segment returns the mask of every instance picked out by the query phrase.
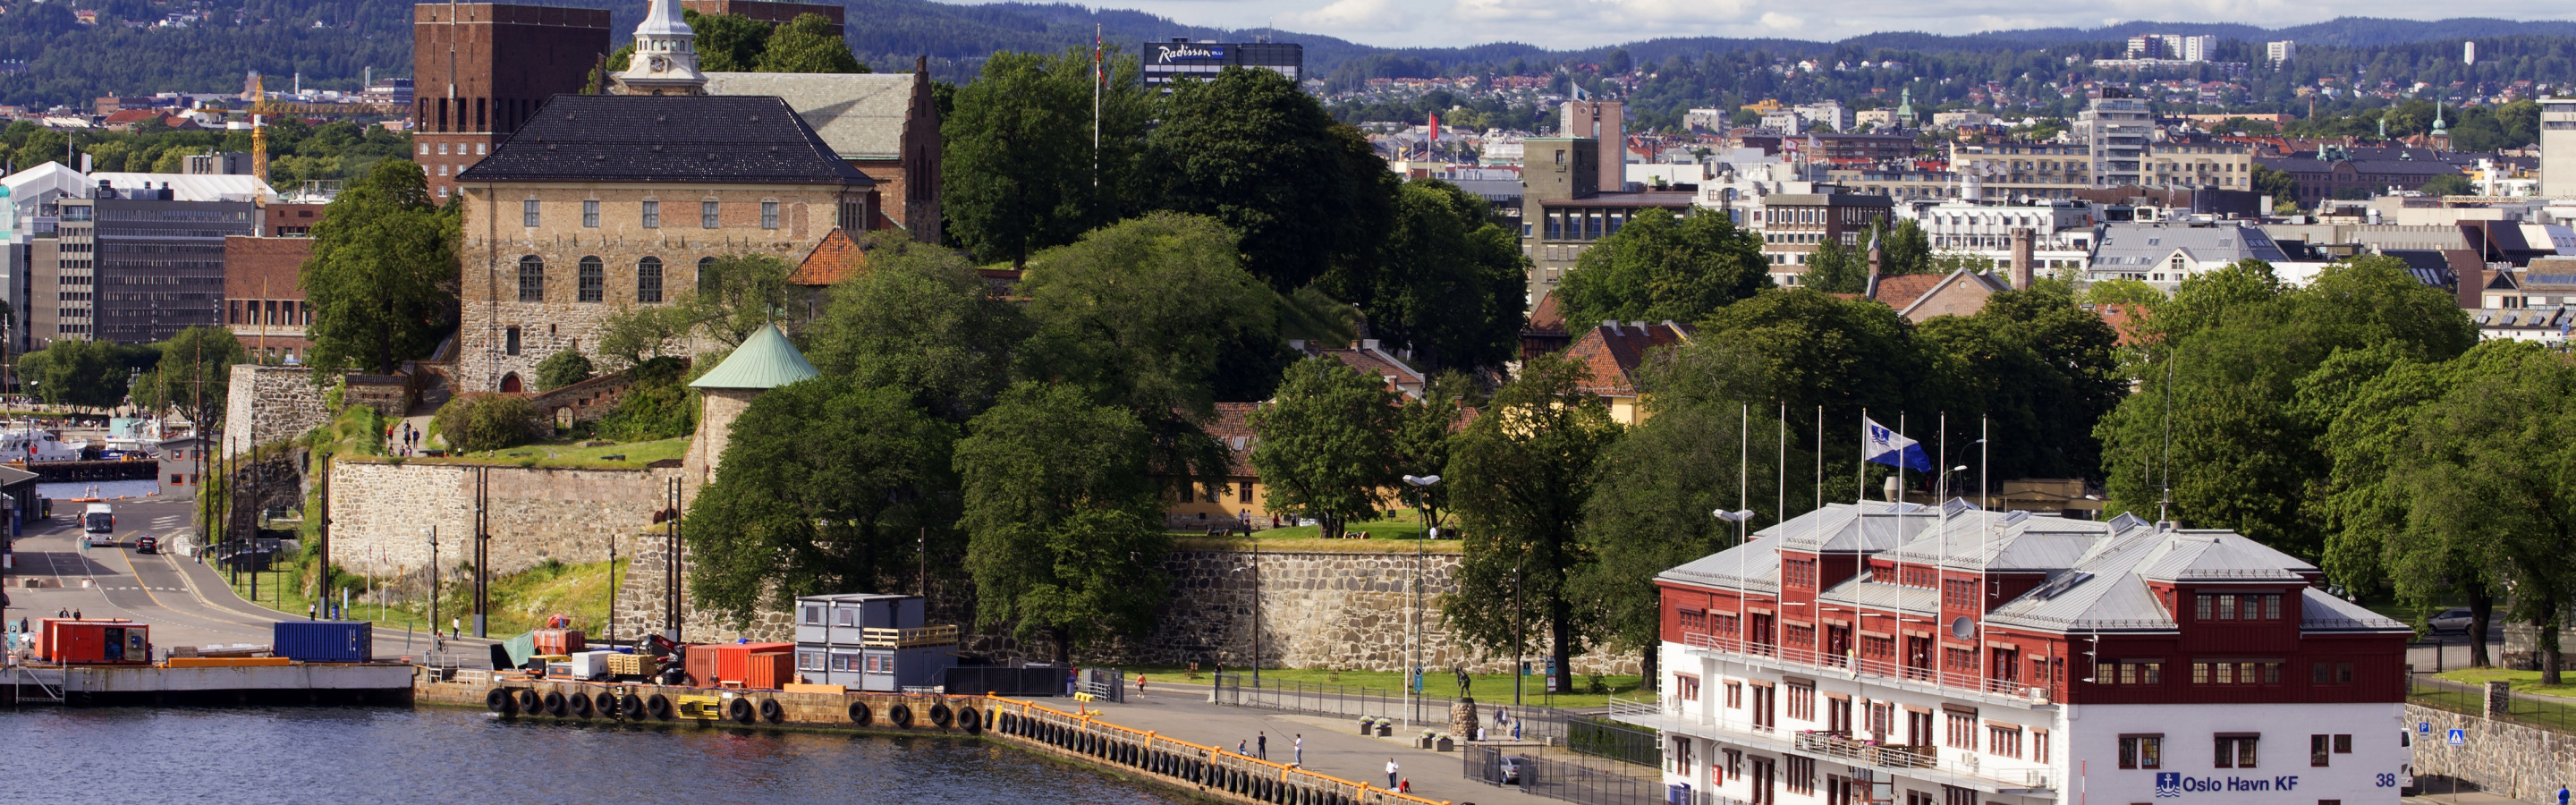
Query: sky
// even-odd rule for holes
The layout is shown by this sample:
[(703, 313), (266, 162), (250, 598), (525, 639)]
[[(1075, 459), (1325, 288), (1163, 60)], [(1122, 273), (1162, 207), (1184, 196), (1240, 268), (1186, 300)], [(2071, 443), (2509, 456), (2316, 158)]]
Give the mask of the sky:
[(2137, 19), (2242, 23), (2276, 28), (2350, 16), (2410, 19), (2472, 17), (2575, 19), (2569, 12), (2533, 15), (2545, 5), (2497, 0), (2456, 0), (2432, 6), (2418, 0), (2337, 0), (2325, 3), (2278, 0), (2179, 0), (2142, 6), (2131, 0), (2062, 0), (2042, 3), (1989, 0), (1814, 0), (1764, 3), (1751, 0), (1111, 0), (1099, 6), (1144, 11), (1194, 25), (1243, 29), (1273, 26), (1285, 30), (1329, 35), (1379, 47), (1441, 47), (1513, 40), (1552, 49), (1573, 49), (1667, 37), (1700, 36), (1775, 37), (1828, 41), (1874, 32), (1919, 31), (1942, 34), (2049, 27), (2091, 28)]

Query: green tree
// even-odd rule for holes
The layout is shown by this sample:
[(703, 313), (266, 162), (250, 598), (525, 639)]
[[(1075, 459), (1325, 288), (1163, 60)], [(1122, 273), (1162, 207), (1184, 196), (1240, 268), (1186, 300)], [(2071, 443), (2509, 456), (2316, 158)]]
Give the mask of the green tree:
[(2410, 531), (2406, 490), (2390, 482), (2389, 472), (2412, 435), (2412, 426), (2426, 406), (2446, 397), (2477, 373), (2469, 367), (2506, 351), (2482, 345), (2456, 361), (2433, 363), (2409, 360), (2394, 343), (2338, 352), (2298, 382), (2299, 406), (2310, 417), (2330, 422), (2318, 445), (2331, 465), (2330, 476), (2308, 510), (2323, 517), (2326, 533), (2322, 565), (2329, 577), (2353, 590), (2392, 588), (2401, 599), (2430, 607), (2456, 596), (2472, 611), (2470, 665), (2483, 668), (2492, 664), (2486, 645), (2488, 621), (2503, 587), (2479, 543), (2449, 540), (2446, 535)]
[(1931, 273), (1939, 268), (1934, 264), (1934, 253), (1929, 243), (1928, 235), (1915, 219), (1906, 219), (1896, 223), (1894, 227), (1882, 233), (1874, 226), (1872, 234), (1880, 237), (1881, 257), (1881, 273), (1889, 275)]
[(1518, 238), (1491, 215), (1488, 201), (1437, 179), (1418, 179), (1401, 185), (1394, 200), (1394, 222), (1378, 259), (1338, 267), (1320, 283), (1366, 310), (1374, 336), (1411, 351), (1412, 358), (1427, 367), (1495, 368), (1516, 356), (1525, 305), (1528, 260), (1521, 255)]
[(540, 437), (543, 426), (533, 405), (523, 396), (476, 392), (457, 396), (441, 407), (432, 420), (432, 428), (448, 446), (462, 452), (478, 452), (496, 450), (526, 443)]
[(2111, 305), (2125, 306), (2133, 312), (2142, 313), (2167, 299), (2165, 292), (2140, 280), (2124, 277), (2118, 279), (2095, 281), (2086, 288), (2082, 298), (2082, 303), (2096, 306)]
[(427, 353), (453, 324), (459, 267), (453, 247), (458, 237), (459, 212), (432, 205), (420, 167), (406, 160), (386, 160), (335, 198), (326, 209), (326, 217), (314, 227), (311, 254), (300, 269), (299, 283), (314, 314), (307, 331), (313, 344), (308, 361), (319, 377), (358, 367), (381, 374), (392, 372), (399, 361)]
[(2293, 213), (2299, 208), (2300, 197), (2298, 184), (2290, 173), (2273, 169), (2257, 163), (2253, 168), (2251, 181), (2255, 192), (2273, 197), (2276, 212), (2285, 206)]
[(957, 89), (954, 114), (943, 114), (943, 208), (957, 237), (982, 260), (1024, 265), (1029, 254), (1073, 242), (1083, 233), (1118, 220), (1142, 208), (1142, 145), (1161, 96), (1142, 87), (1137, 60), (1125, 57), (1111, 58), (1108, 80), (1099, 90), (1099, 149), (1089, 137), (1071, 135), (1093, 126), (1094, 104), (1092, 53), (1073, 49), (1053, 56), (1000, 52), (986, 61), (978, 79)]
[[(773, 32), (772, 24), (741, 15), (721, 14), (701, 14), (692, 10), (683, 10), (684, 20), (694, 31), (694, 44), (700, 59), (700, 69), (706, 72), (756, 72)], [(626, 61), (611, 59), (611, 70), (623, 70)]]
[(1148, 137), (1149, 160), (1157, 167), (1164, 208), (1211, 217), (1240, 233), (1244, 268), (1284, 294), (1320, 278), (1336, 263), (1365, 259), (1383, 240), (1397, 180), (1355, 127), (1334, 122), (1315, 98), (1274, 70), (1229, 67), (1206, 81), (1183, 81), (1172, 88), (1158, 124)]
[(1340, 538), (1349, 521), (1367, 519), (1380, 508), (1380, 492), (1398, 482), (1390, 436), (1396, 431), (1397, 395), (1387, 389), (1382, 378), (1360, 371), (1333, 357), (1314, 357), (1291, 364), (1273, 402), (1254, 410), (1249, 421), (1259, 438), (1249, 459), (1266, 487), (1268, 508), (1316, 518), (1326, 538)]
[(17, 361), (18, 377), (31, 385), (33, 394), (50, 405), (108, 407), (122, 403), (131, 373), (111, 343), (77, 340), (58, 340), (42, 350), (25, 353)]
[(1499, 391), (1476, 421), (1454, 439), (1444, 480), (1461, 521), (1463, 556), (1455, 571), (1456, 591), (1440, 596), (1444, 622), (1453, 634), (1491, 654), (1521, 654), (1531, 649), (1530, 630), (1539, 631), (1554, 662), (1558, 690), (1571, 690), (1570, 658), (1581, 652), (1593, 611), (1577, 607), (1568, 585), (1592, 558), (1576, 536), (1585, 508), (1596, 487), (1596, 463), (1621, 433), (1602, 399), (1581, 390), (1592, 381), (1583, 364), (1558, 354), (1526, 362), (1520, 376)]
[(1949, 413), (1955, 430), (1984, 420), (1994, 437), (1981, 453), (1990, 463), (1979, 475), (1991, 481), (2028, 477), (2072, 478), (2093, 476), (2101, 469), (2100, 444), (2093, 435), (2094, 425), (2128, 393), (2115, 348), (2117, 335), (2096, 313), (2078, 307), (2067, 284), (2050, 281), (2026, 289), (1997, 292), (1975, 316), (1935, 316), (1916, 331), (1941, 391), (1926, 396)]
[(1017, 354), (1017, 376), (1080, 389), (1096, 403), (1126, 410), (1149, 430), (1162, 467), (1186, 468), (1208, 487), (1224, 484), (1225, 451), (1197, 424), (1212, 419), (1216, 400), (1266, 400), (1293, 356), (1276, 334), (1280, 297), (1240, 267), (1233, 234), (1212, 219), (1169, 213), (1155, 213), (1087, 234), (1080, 242), (1035, 256), (1021, 286), (1034, 330)]
[[(1790, 513), (1778, 510), (1779, 478), (1790, 468), (1813, 467), (1804, 427), (1788, 429), (1764, 384), (1764, 358), (1739, 345), (1712, 343), (1705, 347), (1664, 352), (1647, 360), (1638, 382), (1651, 416), (1602, 452), (1578, 533), (1581, 546), (1594, 560), (1568, 582), (1569, 594), (1594, 618), (1593, 640), (1605, 650), (1638, 653), (1647, 679), (1656, 678), (1663, 606), (1654, 578), (1665, 570), (1736, 545), (1739, 527), (1711, 516), (1713, 510), (1751, 509), (1767, 513), (1744, 527), (1761, 528)], [(1809, 509), (1813, 498), (1801, 490), (1788, 501), (1792, 512)], [(1784, 429), (1799, 431), (1782, 467)], [(1789, 412), (1801, 424), (1815, 416), (1811, 410)], [(1802, 480), (1811, 473), (1796, 472), (1791, 478)]]
[(2203, 527), (2228, 528), (2297, 556), (2320, 557), (2325, 546), (2322, 528), (2307, 512), (2313, 480), (2329, 476), (2330, 465), (2315, 443), (2328, 424), (2296, 405), (2297, 383), (2338, 351), (2389, 346), (2411, 360), (2447, 360), (2475, 344), (2475, 329), (2447, 292), (2422, 284), (2394, 258), (2367, 256), (2331, 265), (2305, 288), (2288, 288), (2273, 275), (2270, 265), (2251, 260), (2185, 280), (2172, 299), (2158, 305), (2140, 329), (2145, 345), (2127, 371), (2143, 385), (2095, 427), (2104, 449), (2103, 469), (2113, 510), (2159, 512), (2166, 485), (2171, 485), (2171, 517)]
[[(1858, 434), (1864, 409), (1886, 421), (1923, 395), (1933, 378), (1909, 322), (1884, 304), (1839, 299), (1814, 290), (1775, 288), (1719, 310), (1702, 321), (1696, 343), (1736, 343), (1760, 359), (1765, 386), (1793, 411), (1826, 407), (1829, 433)], [(1925, 405), (1914, 410), (1931, 413), (1934, 409)]]
[(601, 334), (595, 348), (609, 371), (620, 371), (655, 358), (675, 355), (694, 328), (691, 306), (675, 304), (663, 306), (622, 306), (603, 319)]
[(2428, 180), (2416, 188), (2420, 192), (2430, 196), (2473, 195), (2477, 193), (2476, 189), (2463, 174), (2442, 174)]
[(2576, 401), (2576, 365), (2537, 344), (2497, 341), (2486, 348), (2505, 354), (2461, 359), (2487, 365), (2416, 414), (2391, 463), (2387, 481), (2407, 508), (2406, 528), (2397, 531), (2399, 541), (2431, 543), (2412, 552), (2449, 558), (2458, 545), (2482, 559), (2488, 574), (2511, 588), (2511, 615), (2537, 628), (2543, 685), (2562, 684), (2563, 658), (2560, 645), (2563, 612), (2576, 594), (2576, 570), (2565, 559), (2576, 547)]
[(1568, 324), (1578, 333), (1603, 321), (1693, 321), (1771, 285), (1759, 239), (1719, 211), (1695, 211), (1680, 219), (1663, 210), (1644, 210), (1632, 217), (1624, 227), (1585, 250), (1556, 292)]
[(855, 58), (843, 36), (840, 25), (819, 14), (806, 13), (779, 27), (768, 36), (755, 71), (772, 73), (845, 74), (867, 73), (870, 69)]
[(827, 306), (808, 331), (813, 344), (808, 352), (818, 369), (828, 374), (847, 375), (864, 384), (902, 389), (914, 395), (914, 403), (945, 421), (961, 423), (990, 406), (1009, 381), (1011, 354), (1029, 328), (1019, 309), (996, 297), (972, 265), (954, 251), (916, 242), (899, 232), (879, 232), (869, 237), (865, 270), (833, 286)]
[(589, 379), (596, 372), (596, 365), (577, 349), (567, 349), (556, 352), (540, 361), (536, 369), (535, 390), (539, 392), (550, 391)]
[(1863, 293), (1867, 290), (1868, 270), (1865, 247), (1858, 249), (1844, 246), (1837, 242), (1826, 241), (1811, 255), (1800, 286), (1824, 293)]
[(963, 485), (963, 527), (969, 536), (965, 566), (975, 581), (980, 626), (1009, 626), (1023, 640), (1046, 636), (1058, 662), (1069, 662), (1075, 649), (1120, 635), (1141, 635), (1149, 626), (1168, 585), (1158, 567), (1172, 540), (1161, 529), (1161, 501), (1147, 475), (1154, 437), (1130, 411), (1090, 402), (1088, 393), (1075, 387), (1022, 384), (969, 424), (969, 435), (957, 445), (955, 465)]
[(959, 510), (954, 450), (958, 429), (914, 407), (905, 389), (866, 386), (842, 377), (827, 375), (765, 391), (735, 420), (718, 471), (689, 512), (688, 537), (697, 565), (690, 580), (697, 603), (741, 623), (760, 610), (788, 607), (796, 596), (831, 592), (917, 589), (912, 570), (932, 531), (948, 544)]
[(776, 322), (792, 333), (800, 329), (808, 311), (809, 292), (787, 281), (794, 268), (775, 256), (763, 254), (738, 254), (719, 257), (700, 272), (696, 290), (679, 294), (671, 306), (683, 312), (675, 314), (688, 324), (689, 329), (720, 342), (728, 349), (735, 347), (763, 327)]
[(237, 338), (226, 328), (218, 326), (187, 327), (159, 347), (159, 359), (153, 369), (137, 376), (129, 393), (135, 404), (148, 410), (161, 410), (167, 406), (191, 411), (202, 398), (206, 411), (216, 415), (225, 410), (231, 366), (248, 360), (248, 356)]

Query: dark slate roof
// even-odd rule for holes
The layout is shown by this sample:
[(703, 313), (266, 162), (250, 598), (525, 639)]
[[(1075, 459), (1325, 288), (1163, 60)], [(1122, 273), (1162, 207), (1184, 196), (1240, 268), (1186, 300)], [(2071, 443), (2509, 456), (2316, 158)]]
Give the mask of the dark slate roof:
[(873, 185), (873, 181), (841, 159), (781, 98), (766, 96), (674, 96), (556, 95), (526, 124), (488, 156), (459, 174), (461, 182), (551, 181), (617, 183), (712, 183)]

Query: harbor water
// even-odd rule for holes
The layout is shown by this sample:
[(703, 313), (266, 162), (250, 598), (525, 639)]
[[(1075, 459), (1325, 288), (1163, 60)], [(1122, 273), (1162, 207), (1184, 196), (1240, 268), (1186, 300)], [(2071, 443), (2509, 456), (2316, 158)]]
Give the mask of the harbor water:
[(62, 500), (88, 497), (93, 495), (111, 501), (121, 498), (140, 499), (158, 492), (158, 483), (154, 479), (139, 480), (39, 482), (37, 486), (38, 497), (49, 499)]
[(695, 805), (796, 805), (802, 803), (1009, 805), (1076, 803), (1108, 805), (1181, 805), (1185, 797), (981, 741), (629, 724), (503, 720), (472, 710), (327, 708), (183, 709), (29, 707), (0, 713), (0, 803), (204, 801), (234, 803), (388, 802), (541, 804), (550, 803), (668, 802)]

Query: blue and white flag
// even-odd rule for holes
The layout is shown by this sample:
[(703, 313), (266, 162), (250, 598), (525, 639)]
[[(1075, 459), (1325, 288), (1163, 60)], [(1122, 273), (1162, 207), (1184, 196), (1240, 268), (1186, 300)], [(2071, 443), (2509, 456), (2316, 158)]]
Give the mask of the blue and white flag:
[(1864, 459), (1869, 462), (1911, 468), (1918, 471), (1931, 471), (1932, 463), (1918, 442), (1864, 417)]

